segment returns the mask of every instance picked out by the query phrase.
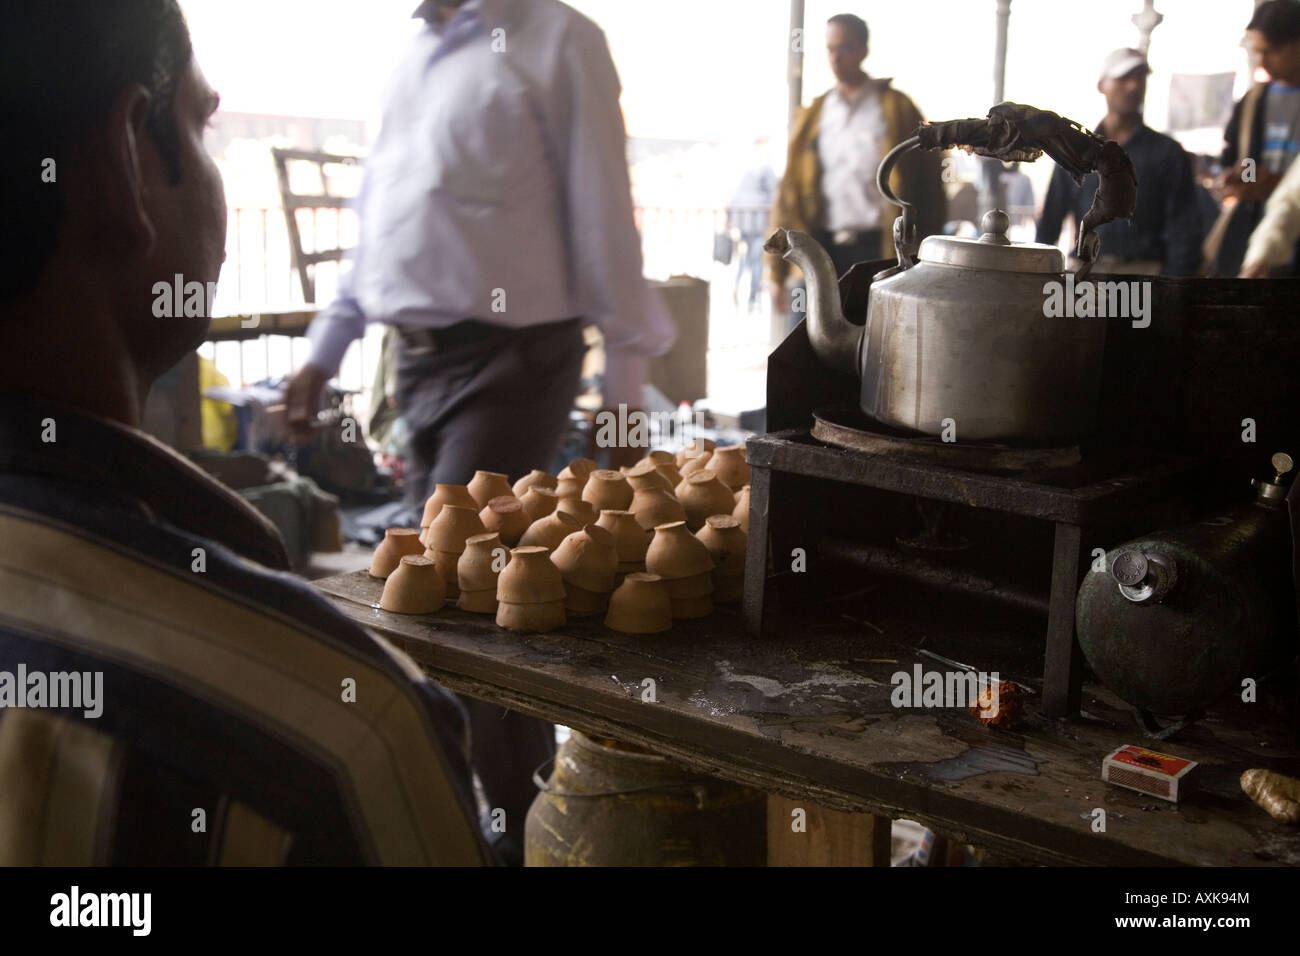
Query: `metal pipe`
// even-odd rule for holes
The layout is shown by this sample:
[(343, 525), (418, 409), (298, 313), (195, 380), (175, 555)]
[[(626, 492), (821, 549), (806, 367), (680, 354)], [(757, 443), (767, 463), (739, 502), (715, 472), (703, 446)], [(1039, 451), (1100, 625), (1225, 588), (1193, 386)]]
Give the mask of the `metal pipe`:
[(849, 563), (880, 575), (899, 578), (947, 591), (955, 591), (967, 596), (992, 600), (1022, 611), (1046, 617), (1049, 605), (1048, 597), (1029, 592), (1013, 584), (997, 581), (959, 569), (942, 566), (924, 558), (899, 551), (846, 539), (829, 536), (822, 539), (819, 550), (823, 555)]

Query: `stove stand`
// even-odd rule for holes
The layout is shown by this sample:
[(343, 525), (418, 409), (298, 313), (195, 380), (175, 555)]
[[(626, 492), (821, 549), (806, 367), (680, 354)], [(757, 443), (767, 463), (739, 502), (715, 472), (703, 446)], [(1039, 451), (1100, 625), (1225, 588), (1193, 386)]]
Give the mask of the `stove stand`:
[(773, 477), (792, 476), (858, 486), (966, 508), (985, 509), (1052, 523), (1054, 536), (1044, 662), (1042, 706), (1045, 716), (1064, 717), (1078, 714), (1084, 661), (1074, 633), (1076, 594), (1090, 559), (1096, 526), (1115, 522), (1145, 505), (1182, 497), (1201, 464), (1196, 458), (1167, 458), (1126, 473), (1086, 476), (1081, 484), (1063, 480), (1060, 469), (1078, 461), (1065, 450), (1050, 450), (1017, 476), (955, 468), (883, 447), (876, 451), (828, 447), (803, 428), (754, 437), (747, 444), (747, 459), (751, 469), (751, 510), (743, 608), (746, 630), (753, 638), (762, 635), (773, 522), (806, 507), (773, 495)]

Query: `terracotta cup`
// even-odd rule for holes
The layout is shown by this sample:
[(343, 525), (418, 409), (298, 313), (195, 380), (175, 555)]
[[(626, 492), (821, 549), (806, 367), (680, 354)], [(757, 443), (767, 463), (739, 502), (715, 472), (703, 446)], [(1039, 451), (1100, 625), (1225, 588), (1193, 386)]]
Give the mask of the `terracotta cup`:
[(469, 537), (465, 549), (457, 561), (457, 570), (459, 591), (458, 606), (463, 610), (478, 613), (495, 613), (497, 608), (496, 592), (499, 573), (509, 561), (509, 549), (502, 543), (498, 533), (494, 531)]
[(712, 471), (702, 470), (686, 477), (677, 489), (677, 497), (685, 510), (687, 524), (692, 532), (700, 530), (708, 516), (715, 514), (723, 514), (730, 515), (735, 505), (732, 491)]
[(524, 533), (532, 523), (521, 501), (509, 494), (493, 497), (478, 514), (486, 530), (499, 532), (502, 542), (508, 547), (515, 547)]
[(687, 515), (683, 505), (667, 491), (657, 485), (653, 487), (638, 489), (634, 496), (631, 507), (638, 523), (649, 532), (658, 525), (686, 519)]
[(650, 463), (656, 465), (671, 464), (675, 466), (676, 462), (674, 454), (668, 451), (656, 449), (651, 451), (637, 463), (639, 464)]
[(625, 476), (617, 470), (599, 469), (590, 473), (582, 494), (582, 499), (594, 507), (597, 519), (601, 510), (623, 510), (629, 508), (633, 495), (633, 490)]
[(422, 529), (429, 527), (437, 516), (443, 505), (450, 504), (471, 508), (476, 511), (481, 507), (477, 503), (465, 485), (444, 484), (440, 483), (435, 485), (435, 492), (427, 499), (421, 522)]
[(443, 506), (426, 532), (426, 555), (434, 559), (445, 582), (448, 597), (455, 598), (458, 594), (457, 563), (469, 537), (486, 532), (475, 508), (449, 504)]
[(637, 520), (634, 512), (623, 510), (606, 510), (601, 513), (596, 525), (612, 533), (621, 571), (644, 569), (645, 555), (650, 542), (651, 533), (642, 527)]
[(514, 604), (533, 604), (564, 601), (565, 591), (561, 573), (550, 560), (551, 549), (539, 546), (523, 546), (512, 549), (510, 560), (497, 578), (497, 600)]
[(739, 602), (743, 594), (744, 568), (748, 542), (739, 520), (732, 515), (712, 515), (707, 518), (705, 524), (695, 536), (707, 546), (715, 565), (713, 573), (713, 598), (716, 603), (728, 604)]
[(672, 603), (667, 591), (658, 575), (641, 572), (629, 573), (611, 596), (605, 622), (608, 628), (625, 633), (641, 634), (658, 633), (670, 629), (672, 622)]
[(566, 589), (565, 610), (577, 614), (593, 614), (600, 611), (608, 594), (614, 588), (618, 559), (613, 534), (593, 524), (567, 537), (551, 555), (552, 563), (560, 570)]
[(570, 479), (576, 479), (579, 483), (580, 490), (585, 484), (590, 474), (599, 467), (596, 462), (588, 458), (576, 458), (563, 468), (558, 476), (559, 480)]
[(581, 530), (584, 525), (570, 513), (557, 511), (533, 523), (520, 539), (519, 547), (541, 546), (551, 550), (557, 548), (568, 535)]
[(550, 631), (562, 626), (566, 623), (566, 615), (563, 600), (530, 604), (516, 604), (505, 601), (498, 602), (495, 620), (499, 627), (517, 631), (539, 633)]
[(675, 454), (674, 461), (680, 470), (690, 460), (697, 460), (705, 454), (712, 452), (716, 447), (716, 442), (709, 439), (694, 439)]
[(525, 492), (534, 485), (543, 488), (554, 490), (557, 481), (555, 477), (544, 471), (533, 469), (529, 474), (522, 477), (514, 484), (512, 491), (515, 497), (522, 498)]
[(383, 610), (404, 614), (432, 614), (442, 608), (446, 595), (444, 580), (437, 570), (434, 561), (422, 555), (405, 555), (401, 559), (397, 568), (387, 578), (380, 600), (380, 606)]
[(689, 531), (686, 522), (677, 521), (657, 526), (646, 554), (646, 571), (658, 575), (666, 581), (703, 574), (710, 574), (715, 568), (707, 547)]
[(673, 463), (665, 463), (656, 466), (658, 471), (668, 484), (670, 490), (674, 491), (678, 484), (682, 481), (684, 477)]
[(424, 547), (420, 541), (420, 533), (414, 529), (406, 528), (390, 528), (385, 531), (385, 537), (376, 548), (373, 555), (369, 573), (375, 578), (387, 578), (397, 567), (403, 555), (418, 555), (423, 553)]
[(578, 520), (583, 527), (595, 523), (599, 517), (599, 512), (593, 505), (576, 496), (571, 496), (562, 499), (557, 506), (557, 511), (567, 514)]
[(673, 495), (675, 485), (670, 484), (668, 479), (652, 461), (644, 461), (628, 469), (624, 473), (628, 483), (634, 492), (649, 488), (661, 488)]
[(492, 498), (503, 496), (513, 496), (513, 491), (506, 474), (478, 470), (468, 485), (467, 489), (477, 504), (480, 510), (485, 507)]
[(535, 522), (554, 512), (558, 506), (559, 498), (555, 490), (543, 488), (538, 483), (528, 488), (520, 499), (526, 514), (531, 522)]
[(719, 479), (731, 489), (739, 489), (750, 482), (750, 467), (747, 463), (745, 445), (732, 445), (715, 449), (705, 468), (718, 475)]
[(733, 517), (737, 518), (743, 531), (748, 535), (749, 530), (750, 486), (747, 484), (738, 491), (735, 496), (735, 506), (732, 512)]
[(713, 454), (710, 450), (700, 453), (697, 457), (686, 460), (679, 468), (679, 473), (685, 478), (701, 470), (705, 470), (707, 465)]

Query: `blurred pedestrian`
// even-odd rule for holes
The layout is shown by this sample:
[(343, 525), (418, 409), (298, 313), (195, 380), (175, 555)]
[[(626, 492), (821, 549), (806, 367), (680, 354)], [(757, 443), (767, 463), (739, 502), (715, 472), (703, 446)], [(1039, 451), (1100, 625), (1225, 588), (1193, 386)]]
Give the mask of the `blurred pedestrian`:
[[(1144, 55), (1136, 49), (1119, 49), (1106, 56), (1096, 88), (1106, 100), (1107, 112), (1095, 131), (1123, 147), (1135, 166), (1138, 184), (1137, 205), (1131, 221), (1116, 220), (1098, 228), (1101, 253), (1095, 265), (1096, 271), (1123, 274), (1195, 275), (1200, 264), (1203, 227), (1195, 190), (1192, 160), (1177, 141), (1144, 125), (1142, 111), (1150, 68)], [(1091, 206), (1098, 186), (1097, 174), (1089, 173), (1080, 185), (1060, 166), (1054, 168), (1037, 231), (1038, 243), (1056, 244), (1065, 218), (1073, 219), (1076, 230)]]
[[(1239, 274), (1250, 236), (1264, 214), (1264, 204), (1300, 152), (1300, 0), (1268, 0), (1257, 7), (1247, 27), (1247, 43), (1270, 80), (1254, 85), (1237, 104), (1226, 131), (1220, 185), (1224, 209), (1205, 243), (1206, 270), (1225, 277)], [(1283, 268), (1286, 274), (1296, 275), (1300, 257), (1294, 256)]]
[[(841, 275), (855, 263), (894, 255), (892, 228), (900, 209), (883, 198), (876, 186), (877, 167), (890, 150), (913, 134), (924, 118), (912, 100), (891, 86), (892, 80), (871, 77), (861, 68), (869, 50), (869, 27), (860, 17), (841, 13), (827, 20), (826, 47), (837, 86), (817, 98), (797, 116), (772, 218), (772, 226), (806, 231), (825, 247)], [(896, 167), (890, 183), (896, 194), (916, 207), (918, 237), (941, 232), (946, 216), (946, 199), (940, 175), (941, 157), (935, 152), (914, 152)], [(790, 264), (778, 257), (769, 256), (774, 315), (790, 311)]]

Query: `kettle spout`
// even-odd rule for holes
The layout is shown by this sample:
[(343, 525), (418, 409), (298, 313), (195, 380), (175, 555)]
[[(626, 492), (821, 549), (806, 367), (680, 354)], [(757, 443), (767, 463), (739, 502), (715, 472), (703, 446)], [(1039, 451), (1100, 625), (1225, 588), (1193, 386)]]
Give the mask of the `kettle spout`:
[(822, 362), (830, 367), (856, 376), (860, 374), (858, 366), (858, 347), (863, 329), (850, 323), (843, 314), (837, 276), (831, 258), (821, 245), (804, 232), (777, 228), (765, 243), (764, 250), (798, 266), (803, 272), (807, 289), (806, 313), (808, 334), (812, 348)]

